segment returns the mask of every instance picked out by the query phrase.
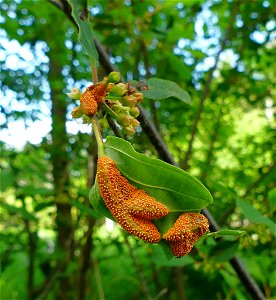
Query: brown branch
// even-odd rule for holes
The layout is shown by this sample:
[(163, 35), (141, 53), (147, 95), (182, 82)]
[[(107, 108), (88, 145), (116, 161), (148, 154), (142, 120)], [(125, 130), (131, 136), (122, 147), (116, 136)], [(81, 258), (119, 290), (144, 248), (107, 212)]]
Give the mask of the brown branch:
[(192, 156), (193, 145), (197, 132), (199, 123), (205, 102), (209, 94), (212, 81), (213, 81), (213, 74), (217, 67), (218, 62), (220, 57), (220, 54), (224, 51), (226, 44), (227, 40), (228, 40), (233, 27), (234, 22), (237, 12), (239, 5), (239, 1), (237, 1), (234, 6), (234, 8), (231, 13), (229, 20), (229, 24), (227, 29), (226, 30), (224, 37), (221, 42), (220, 50), (218, 52), (215, 57), (215, 61), (214, 66), (210, 69), (205, 86), (204, 87), (197, 112), (192, 127), (191, 135), (186, 153), (182, 164), (182, 168), (185, 170), (189, 170), (189, 163)]

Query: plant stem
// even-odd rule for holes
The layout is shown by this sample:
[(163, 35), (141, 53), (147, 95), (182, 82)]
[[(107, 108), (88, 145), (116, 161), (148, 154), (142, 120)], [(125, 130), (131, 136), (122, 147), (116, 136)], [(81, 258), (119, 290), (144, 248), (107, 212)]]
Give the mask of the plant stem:
[(91, 119), (93, 127), (93, 129), (97, 143), (98, 147), (98, 157), (100, 157), (104, 155), (104, 148), (102, 139), (101, 134), (97, 120), (96, 121), (95, 117)]
[(95, 62), (91, 59), (90, 58), (90, 62), (92, 73), (92, 78), (93, 84), (99, 83), (98, 82), (98, 77), (97, 70)]
[(102, 102), (103, 105), (107, 112), (111, 115), (116, 119), (118, 118), (118, 115), (104, 102)]

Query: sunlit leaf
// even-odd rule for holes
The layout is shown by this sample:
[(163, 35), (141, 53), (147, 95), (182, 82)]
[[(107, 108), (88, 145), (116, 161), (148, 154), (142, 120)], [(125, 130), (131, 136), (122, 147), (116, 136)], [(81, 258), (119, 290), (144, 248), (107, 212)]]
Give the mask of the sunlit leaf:
[(269, 227), (273, 235), (276, 235), (276, 225), (272, 220), (267, 217), (263, 215), (256, 209), (252, 206), (241, 199), (237, 199), (236, 201), (237, 207), (239, 207), (242, 211), (246, 218), (252, 223), (263, 224)]
[(191, 99), (188, 93), (176, 84), (175, 82), (167, 80), (156, 78), (152, 78), (148, 80), (146, 80), (147, 87), (148, 85), (148, 90), (146, 90), (142, 91), (145, 97), (150, 99), (157, 100), (165, 99), (170, 98), (172, 97), (180, 100), (186, 103), (186, 104), (190, 104), (191, 103)]

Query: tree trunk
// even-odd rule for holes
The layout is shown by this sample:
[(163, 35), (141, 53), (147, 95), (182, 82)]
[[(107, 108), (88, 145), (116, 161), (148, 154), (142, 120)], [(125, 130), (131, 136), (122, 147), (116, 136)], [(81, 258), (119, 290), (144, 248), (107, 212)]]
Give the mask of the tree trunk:
[[(49, 56), (50, 60), (49, 67), (49, 81), (51, 90), (52, 110), (52, 139), (51, 158), (56, 208), (57, 241), (56, 243), (56, 247), (58, 258), (57, 264), (61, 267), (62, 272), (64, 272), (70, 261), (70, 250), (72, 237), (71, 214), (71, 207), (69, 203), (68, 191), (69, 173), (69, 160), (66, 151), (66, 146), (68, 142), (66, 131), (66, 97), (63, 93), (62, 74), (61, 75), (62, 65), (58, 58), (59, 53), (64, 53), (63, 49), (63, 45), (60, 44), (58, 48), (51, 48)], [(57, 299), (62, 300), (66, 300), (70, 299), (70, 284), (69, 275), (61, 274), (58, 284)]]

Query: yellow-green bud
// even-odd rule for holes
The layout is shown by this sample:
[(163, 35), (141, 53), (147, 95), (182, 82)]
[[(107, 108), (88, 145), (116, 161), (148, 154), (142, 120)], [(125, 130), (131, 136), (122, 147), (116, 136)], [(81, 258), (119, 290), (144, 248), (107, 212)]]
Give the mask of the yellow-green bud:
[(138, 103), (143, 101), (143, 97), (144, 97), (142, 93), (138, 92), (132, 94), (136, 99), (136, 100)]
[(108, 92), (116, 85), (114, 83), (108, 83), (106, 91)]
[(136, 98), (132, 95), (128, 95), (128, 96), (123, 97), (123, 102), (122, 100), (123, 104), (124, 104), (130, 107), (135, 107), (137, 103), (137, 102)]
[(71, 88), (69, 93), (66, 93), (68, 97), (74, 100), (79, 100), (81, 96), (82, 93), (81, 92), (78, 88)]
[(130, 123), (133, 127), (137, 127), (140, 123), (139, 121), (134, 118), (133, 117), (130, 121)]
[(130, 136), (134, 135), (135, 131), (135, 128), (131, 125), (128, 126), (123, 128), (126, 134), (130, 135)]
[(130, 111), (131, 116), (134, 116), (132, 117), (137, 118), (139, 116), (140, 112), (138, 107), (131, 107), (129, 113)]
[(113, 87), (110, 91), (110, 95), (111, 94), (115, 96), (123, 96), (127, 91), (126, 85), (122, 83), (119, 83)]
[(82, 116), (83, 122), (83, 124), (90, 124), (91, 122), (91, 118), (89, 116), (85, 115)]
[(120, 81), (120, 73), (118, 72), (112, 71), (114, 72), (111, 72), (108, 76), (108, 82), (116, 83)]
[(108, 127), (108, 122), (106, 118), (103, 118), (99, 120), (98, 123), (100, 127), (101, 130), (106, 130)]
[(75, 118), (80, 118), (83, 114), (83, 113), (79, 105), (78, 107), (74, 108), (72, 112), (71, 113), (72, 117)]

